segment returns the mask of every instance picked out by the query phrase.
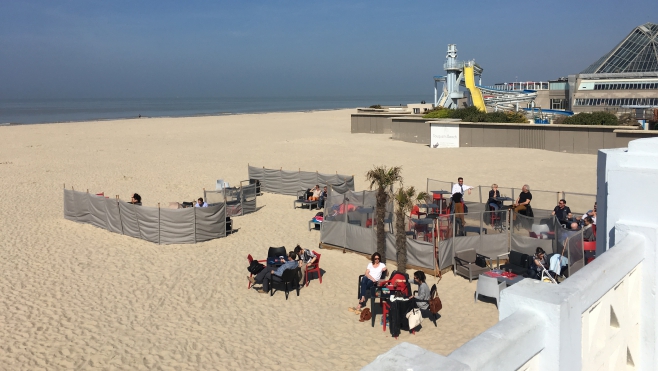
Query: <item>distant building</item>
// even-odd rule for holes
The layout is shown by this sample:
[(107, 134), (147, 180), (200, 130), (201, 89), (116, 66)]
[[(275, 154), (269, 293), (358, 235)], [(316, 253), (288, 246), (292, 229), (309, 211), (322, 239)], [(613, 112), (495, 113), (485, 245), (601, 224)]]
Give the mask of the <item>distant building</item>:
[(625, 39), (609, 52), (579, 74), (568, 76), (568, 93), (572, 111), (577, 112), (610, 111), (614, 112), (635, 110), (640, 111), (647, 109), (658, 108), (658, 24), (647, 23), (635, 28)]

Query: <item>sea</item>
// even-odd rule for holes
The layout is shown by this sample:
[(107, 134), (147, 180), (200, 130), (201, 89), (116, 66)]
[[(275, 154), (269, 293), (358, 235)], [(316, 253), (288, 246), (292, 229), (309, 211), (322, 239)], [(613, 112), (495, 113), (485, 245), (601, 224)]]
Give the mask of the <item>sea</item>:
[(347, 96), (307, 97), (246, 97), (224, 98), (125, 98), (103, 99), (0, 99), (0, 125), (11, 125), (105, 120), (145, 117), (180, 117), (226, 115), (254, 113), (330, 110), (347, 108), (366, 107), (373, 105), (396, 106), (433, 100), (429, 94), (418, 94), (416, 95)]

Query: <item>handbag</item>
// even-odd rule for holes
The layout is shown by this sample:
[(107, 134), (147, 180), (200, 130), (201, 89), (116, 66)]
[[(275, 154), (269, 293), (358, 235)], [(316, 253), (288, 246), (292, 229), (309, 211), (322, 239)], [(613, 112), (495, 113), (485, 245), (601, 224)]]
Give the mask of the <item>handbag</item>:
[(360, 318), (359, 322), (364, 322), (369, 320), (373, 317), (369, 308), (365, 308), (361, 311)]
[(480, 267), (484, 268), (487, 266), (486, 262), (485, 257), (481, 255), (477, 255), (475, 260), (475, 264)]
[(408, 319), (409, 325), (409, 329), (414, 329), (419, 326), (422, 322), (423, 319), (421, 313), (420, 309), (415, 308), (411, 310), (406, 314), (406, 318)]
[(429, 300), (429, 308), (431, 313), (433, 314), (437, 314), (442, 308), (442, 303), (438, 295), (433, 298)]
[(259, 262), (255, 260), (254, 260), (249, 264), (251, 265), (247, 268), (249, 272), (253, 274), (257, 274), (264, 269), (265, 266)]

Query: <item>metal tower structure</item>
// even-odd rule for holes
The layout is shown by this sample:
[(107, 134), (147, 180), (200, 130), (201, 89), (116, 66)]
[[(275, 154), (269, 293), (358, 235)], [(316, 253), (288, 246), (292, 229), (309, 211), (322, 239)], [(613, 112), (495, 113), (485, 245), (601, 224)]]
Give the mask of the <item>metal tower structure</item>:
[[(473, 61), (458, 61), (456, 44), (448, 44), (448, 49), (444, 66), (446, 72), (446, 76), (434, 76), (434, 82), (435, 92), (434, 105), (454, 109), (458, 108), (458, 100), (464, 97), (464, 92), (460, 91), (459, 87), (464, 84), (464, 67), (472, 67), (474, 75), (479, 77), (478, 85), (481, 81), (481, 76), (483, 69)], [(438, 95), (438, 83), (443, 83), (443, 90), (440, 98)]]
[[(465, 87), (470, 93), (470, 104), (477, 107), (481, 111), (486, 112), (487, 108), (494, 111), (501, 109), (518, 111), (524, 105), (532, 105), (538, 93), (534, 90), (522, 90), (516, 91), (502, 90), (481, 86), (481, 77), (483, 70), (474, 60), (468, 61), (457, 61), (457, 49), (455, 44), (448, 44), (448, 49), (444, 66), (446, 76), (434, 76), (434, 83), (435, 91), (434, 106), (454, 109), (458, 108), (458, 100), (465, 97), (464, 92), (459, 86)], [(438, 83), (443, 83), (443, 90), (439, 98)]]

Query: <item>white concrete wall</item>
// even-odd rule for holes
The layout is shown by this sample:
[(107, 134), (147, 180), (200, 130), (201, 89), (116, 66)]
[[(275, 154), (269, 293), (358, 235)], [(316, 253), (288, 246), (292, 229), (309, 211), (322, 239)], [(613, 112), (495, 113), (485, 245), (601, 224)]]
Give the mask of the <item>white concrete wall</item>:
[[(658, 181), (658, 138), (634, 140), (627, 150), (600, 150), (598, 166), (597, 258), (561, 284), (555, 285), (533, 280), (525, 280), (501, 292), (500, 322), (465, 344), (446, 357), (422, 352), (422, 360), (432, 359), (431, 365), (417, 363), (407, 356), (404, 366), (417, 371), (435, 369), (458, 370), (574, 370), (622, 369), (656, 370), (658, 345), (658, 299), (656, 295), (658, 279), (658, 192), (653, 191)], [(408, 350), (401, 344), (375, 360), (366, 370), (405, 368), (385, 368), (392, 361), (401, 359)]]

